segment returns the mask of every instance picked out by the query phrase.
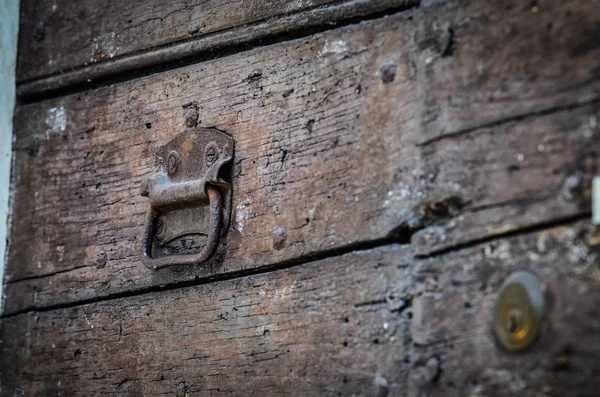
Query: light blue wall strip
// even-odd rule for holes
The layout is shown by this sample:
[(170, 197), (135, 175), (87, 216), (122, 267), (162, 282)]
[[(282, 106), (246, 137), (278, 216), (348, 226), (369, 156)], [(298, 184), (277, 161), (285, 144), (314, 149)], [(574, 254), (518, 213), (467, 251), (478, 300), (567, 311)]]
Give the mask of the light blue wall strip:
[(0, 0), (0, 281), (0, 296), (2, 296), (4, 266), (6, 259), (6, 248), (8, 224), (11, 162), (11, 151), (13, 136), (13, 114), (15, 102), (15, 74), (18, 36), (19, 10), (19, 0)]

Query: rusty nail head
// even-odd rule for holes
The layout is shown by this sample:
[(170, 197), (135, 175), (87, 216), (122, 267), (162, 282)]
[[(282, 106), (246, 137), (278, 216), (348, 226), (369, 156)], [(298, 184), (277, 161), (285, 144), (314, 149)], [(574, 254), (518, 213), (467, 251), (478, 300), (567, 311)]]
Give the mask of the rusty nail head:
[(179, 160), (179, 156), (177, 152), (175, 151), (170, 151), (167, 157), (167, 170), (169, 174), (173, 174), (177, 171)]

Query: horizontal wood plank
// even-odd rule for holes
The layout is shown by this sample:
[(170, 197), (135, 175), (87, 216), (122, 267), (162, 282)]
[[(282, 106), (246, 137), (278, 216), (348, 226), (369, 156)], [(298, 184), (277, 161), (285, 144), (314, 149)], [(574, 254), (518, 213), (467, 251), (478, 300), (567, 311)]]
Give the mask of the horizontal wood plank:
[(500, 235), (533, 226), (590, 213), (592, 180), (600, 169), (600, 130), (598, 124), (600, 117), (600, 103), (596, 102), (586, 106), (505, 123), (494, 127), (478, 129), (469, 134), (433, 142), (421, 147), (422, 163), (421, 175), (432, 178), (429, 195), (431, 203), (438, 203), (445, 218), (438, 221), (414, 234), (412, 240), (416, 255), (427, 255), (491, 236)]
[(516, 118), (555, 108), (563, 108), (597, 99), (600, 95), (600, 81), (598, 74), (600, 66), (600, 25), (599, 0), (579, 0), (567, 2), (550, 0), (529, 2), (493, 0), (489, 1), (456, 1), (432, 2), (438, 6), (424, 8), (420, 14), (417, 37), (420, 93), (423, 103), (420, 113), (422, 143), (494, 123), (509, 118)]
[(405, 296), (410, 288), (408, 246), (392, 246), (386, 248), (351, 254), (263, 275), (150, 294), (43, 313), (29, 313), (3, 320), (0, 326), (0, 369), (1, 395), (71, 396), (108, 395), (146, 396), (170, 395), (181, 397), (235, 395), (241, 396), (290, 395), (292, 389), (295, 396), (326, 395), (380, 395), (378, 389), (397, 395), (406, 383), (408, 365), (404, 361), (408, 344), (406, 338), (409, 322), (407, 317), (389, 310), (386, 298)]
[(173, 2), (163, 0), (114, 2), (102, 3), (88, 0), (74, 2), (61, 0), (50, 3), (36, 0), (24, 2), (21, 11), (18, 70), (18, 82), (23, 83), (42, 78), (47, 81), (28, 83), (18, 90), (21, 95), (78, 83), (116, 73), (152, 66), (228, 46), (241, 46), (274, 35), (281, 35), (294, 31), (335, 24), (342, 21), (385, 11), (408, 8), (417, 4), (417, 0), (355, 0), (345, 1), (323, 0), (293, 1), (282, 0), (266, 2), (262, 0), (242, 1), (225, 1), (221, 0)]
[[(530, 114), (499, 115), (494, 124), (428, 140), (420, 122), (423, 81), (419, 79), (424, 63), (415, 62), (424, 54), (413, 29), (431, 17), (431, 7), (239, 54), (100, 89), (20, 107), (16, 116), (17, 134), (14, 211), (5, 313), (120, 294), (177, 283), (249, 272), (290, 263), (375, 241), (411, 238), (417, 255), (424, 256), (482, 239), (589, 214), (591, 178), (598, 173), (599, 105), (593, 97), (586, 104), (570, 101), (577, 88), (564, 91), (565, 108), (551, 106)], [(207, 265), (151, 273), (141, 264), (139, 250), (146, 203), (138, 194), (140, 181), (152, 168), (154, 150), (183, 128), (185, 105), (198, 104), (200, 126), (215, 126), (233, 134), (235, 141), (233, 224), (216, 258)], [(508, 70), (491, 67), (493, 82), (515, 77)], [(461, 60), (455, 55), (441, 59), (459, 75)], [(473, 2), (453, 3), (452, 11), (467, 15)], [(564, 82), (587, 92), (589, 85), (577, 85), (574, 75), (564, 73)], [(521, 38), (535, 44), (547, 30), (540, 24), (540, 33)], [(527, 100), (511, 85), (515, 101), (527, 107)], [(539, 58), (523, 55), (522, 62), (534, 68)], [(499, 5), (492, 1), (484, 12), (494, 16)], [(546, 3), (547, 9), (562, 10), (559, 2)], [(587, 35), (572, 40), (572, 46), (583, 45)]]
[[(57, 395), (122, 394), (131, 396), (172, 395), (288, 395), (293, 388), (294, 395), (461, 396), (469, 395), (512, 396), (516, 393), (549, 396), (593, 396), (600, 383), (599, 373), (600, 324), (597, 304), (600, 287), (600, 230), (585, 221), (484, 243), (434, 258), (415, 260), (410, 245), (394, 245), (345, 255), (266, 274), (51, 311), (27, 313), (4, 319), (0, 326), (2, 395)], [(503, 279), (516, 270), (532, 271), (545, 286), (548, 299), (547, 326), (533, 348), (520, 354), (507, 353), (498, 346), (490, 328), (492, 306)]]
[[(409, 168), (413, 162), (415, 89), (409, 60), (411, 12), (249, 52), (105, 88), (20, 107), (16, 115), (17, 140), (14, 173), (15, 186), (10, 257), (6, 275), (11, 285), (4, 312), (64, 301), (74, 301), (154, 286), (259, 268), (366, 241), (383, 238), (397, 226), (410, 207), (408, 200), (385, 202), (392, 187), (410, 181)], [(141, 265), (140, 249), (147, 202), (139, 193), (141, 179), (153, 169), (155, 149), (184, 129), (184, 115), (190, 103), (198, 105), (200, 126), (215, 126), (232, 134), (236, 142), (233, 176), (232, 224), (218, 256), (210, 262), (197, 267), (169, 269), (155, 273)], [(395, 73), (383, 79), (379, 70), (392, 65)]]
[(21, 12), (18, 71), (20, 81), (50, 74), (111, 59), (120, 56), (207, 34), (281, 14), (302, 10), (331, 2), (326, 0), (310, 0), (305, 2), (274, 1), (267, 6), (264, 1), (234, 2), (220, 0), (175, 2), (161, 0), (143, 1), (125, 1), (101, 3), (94, 1), (56, 1), (51, 3), (40, 0), (24, 2)]

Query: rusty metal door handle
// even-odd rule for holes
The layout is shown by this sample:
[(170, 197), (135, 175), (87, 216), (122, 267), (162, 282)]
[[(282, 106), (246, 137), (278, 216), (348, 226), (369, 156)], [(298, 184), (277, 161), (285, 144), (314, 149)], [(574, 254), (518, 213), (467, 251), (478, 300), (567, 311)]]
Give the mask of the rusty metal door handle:
[(188, 265), (202, 263), (211, 257), (217, 247), (222, 227), (221, 213), (222, 209), (221, 201), (222, 197), (218, 188), (208, 186), (207, 189), (210, 205), (210, 224), (207, 242), (203, 249), (200, 252), (192, 254), (183, 254), (153, 258), (152, 255), (153, 237), (155, 233), (157, 222), (161, 212), (153, 208), (152, 204), (150, 204), (147, 219), (144, 237), (142, 243), (142, 260), (147, 267), (156, 270), (175, 265)]
[[(204, 128), (194, 128), (179, 134), (156, 152), (156, 169), (142, 181), (141, 194), (148, 197), (150, 202), (142, 244), (142, 262), (149, 268), (155, 270), (176, 265), (189, 265), (202, 263), (211, 258), (217, 249), (220, 237), (225, 233), (229, 223), (231, 195), (231, 185), (221, 174), (224, 166), (231, 162), (233, 153), (233, 139), (222, 131)], [(203, 247), (195, 252), (157, 255), (153, 254), (153, 250), (185, 238), (191, 235), (206, 235), (207, 239)]]

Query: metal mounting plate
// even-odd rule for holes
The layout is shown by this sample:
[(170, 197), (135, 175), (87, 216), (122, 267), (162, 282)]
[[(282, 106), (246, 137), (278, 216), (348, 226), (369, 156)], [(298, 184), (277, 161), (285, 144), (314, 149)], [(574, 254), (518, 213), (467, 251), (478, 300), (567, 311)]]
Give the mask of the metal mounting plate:
[[(210, 128), (192, 128), (178, 134), (155, 152), (155, 171), (146, 178), (142, 185), (142, 195), (149, 196), (152, 213), (152, 226), (148, 228), (146, 239), (151, 245), (143, 247), (149, 267), (157, 268), (156, 260), (161, 258), (162, 267), (173, 265), (182, 262), (188, 263), (191, 254), (200, 250), (213, 243), (210, 238), (218, 239), (228, 228), (231, 210), (231, 187), (223, 167), (232, 161), (234, 146), (233, 138), (224, 132)], [(211, 235), (215, 219), (211, 213), (216, 207), (210, 204), (208, 187), (219, 190), (219, 228), (217, 235)], [(155, 262), (150, 267), (149, 262)]]

